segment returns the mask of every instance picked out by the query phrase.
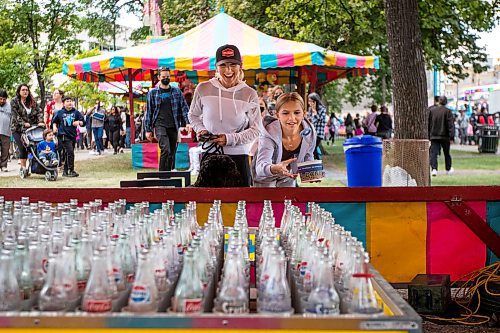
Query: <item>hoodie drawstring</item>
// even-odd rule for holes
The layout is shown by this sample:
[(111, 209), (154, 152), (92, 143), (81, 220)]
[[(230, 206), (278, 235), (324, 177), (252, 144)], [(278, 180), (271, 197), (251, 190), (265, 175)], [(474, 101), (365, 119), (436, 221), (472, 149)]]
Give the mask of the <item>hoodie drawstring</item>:
[(219, 94), (219, 111), (220, 121), (222, 124), (222, 106), (221, 93), (221, 89), (219, 86), (218, 90)]
[(234, 90), (233, 92), (232, 101), (233, 99), (233, 104), (235, 111), (235, 115), (237, 115), (237, 108), (235, 100), (235, 96), (236, 90)]

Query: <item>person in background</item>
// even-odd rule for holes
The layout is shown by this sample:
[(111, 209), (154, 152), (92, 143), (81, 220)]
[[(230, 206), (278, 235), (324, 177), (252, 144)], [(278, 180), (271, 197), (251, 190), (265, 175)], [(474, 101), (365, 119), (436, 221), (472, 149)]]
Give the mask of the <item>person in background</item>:
[(454, 124), (454, 118), (451, 110), (446, 107), (447, 103), (447, 99), (444, 95), (439, 98), (439, 105), (429, 109), (428, 120), (428, 135), (431, 142), (430, 153), (430, 165), (432, 170), (431, 173), (432, 176), (437, 176), (438, 170), (438, 163), (437, 159), (442, 147), (445, 159), (445, 167), (448, 175), (451, 175), (454, 171), (452, 167), (452, 159), (450, 153), (450, 142), (453, 141), (455, 129)]
[(46, 125), (47, 128), (50, 128), (50, 124), (51, 124), (54, 113), (63, 108), (63, 105), (62, 100), (64, 96), (64, 91), (58, 88), (55, 88), (52, 94), (52, 100), (47, 103), (45, 110), (44, 117), (44, 121)]
[(92, 121), (92, 119), (93, 109), (88, 109), (86, 113), (85, 112), (85, 117), (86, 137), (86, 141), (85, 145), (89, 151), (90, 149), (91, 153), (95, 148), (92, 144), (93, 140)]
[(94, 139), (96, 148), (95, 154), (100, 155), (104, 152), (103, 139), (104, 124), (106, 117), (105, 112), (101, 105), (100, 101), (96, 101), (96, 105), (91, 114), (92, 121), (91, 126)]
[(333, 147), (335, 142), (336, 128), (336, 122), (340, 122), (340, 121), (336, 116), (334, 112), (332, 112), (327, 123), (327, 125), (329, 133), (329, 140), (327, 141), (327, 145), (329, 145), (331, 140), (331, 143)]
[(275, 116), (276, 112), (276, 104), (279, 97), (280, 96), (284, 93), (284, 90), (282, 86), (278, 85), (277, 85), (272, 88), (271, 93), (270, 102), (269, 100), (268, 107), (269, 113), (271, 116)]
[(362, 125), (360, 120), (359, 118), (355, 118), (354, 121), (354, 127), (355, 127), (354, 131), (354, 135), (357, 136), (362, 136), (364, 132), (363, 131)]
[(11, 122), (11, 131), (18, 148), (21, 167), (20, 171), (27, 174), (26, 165), (28, 153), (21, 140), (21, 136), (23, 131), (33, 126), (37, 126), (45, 128), (44, 118), (43, 113), (33, 97), (27, 84), (20, 84), (16, 90), (16, 97), (13, 98), (11, 102), (12, 117)]
[(345, 119), (344, 123), (345, 127), (346, 139), (352, 138), (353, 136), (354, 130), (354, 126), (353, 119), (350, 113), (348, 113)]
[[(159, 171), (171, 171), (175, 166), (175, 156), (177, 148), (178, 132), (183, 122), (189, 125), (188, 114), (189, 109), (181, 90), (177, 87), (170, 85), (171, 72), (168, 67), (163, 67), (158, 70), (159, 85), (148, 92), (147, 99), (147, 106), (144, 118), (144, 124), (147, 140), (152, 141), (156, 136), (160, 147), (160, 154)], [(190, 127), (186, 126), (189, 132)]]
[(381, 109), (381, 114), (377, 115), (375, 122), (375, 124), (377, 128), (377, 136), (382, 138), (383, 139), (390, 139), (392, 134), (393, 124), (392, 119), (388, 112), (388, 110), (386, 106), (382, 106)]
[(75, 159), (74, 151), (77, 133), (77, 126), (85, 126), (85, 120), (82, 114), (74, 108), (74, 100), (70, 97), (65, 97), (63, 100), (64, 108), (56, 113), (53, 118), (52, 125), (53, 131), (57, 134), (58, 142), (58, 146), (62, 146), (66, 156), (65, 159), (63, 176), (68, 177), (78, 177), (79, 175), (74, 169), (74, 157)]
[(377, 109), (378, 111), (377, 105), (372, 105), (371, 108), (371, 113), (364, 119), (363, 124), (366, 129), (366, 134), (374, 136), (376, 136), (377, 130), (377, 126), (376, 128), (375, 123), (377, 115)]
[(458, 119), (459, 127), (460, 144), (462, 145), (466, 145), (468, 140), (467, 130), (469, 123), (469, 117), (465, 114), (465, 110), (461, 109), (460, 112)]
[(312, 93), (308, 95), (308, 101), (309, 109), (307, 117), (311, 122), (315, 128), (316, 136), (316, 148), (314, 152), (314, 158), (318, 160), (320, 159), (318, 152), (318, 149), (322, 149), (320, 148), (321, 142), (324, 138), (325, 134), (324, 130), (326, 125), (326, 108), (317, 93)]
[[(109, 126), (109, 122), (104, 121), (103, 132), (103, 144), (104, 150), (107, 150), (109, 148), (109, 144), (111, 141), (111, 135)], [(105, 112), (106, 117), (105, 119), (110, 116), (110, 114), (114, 113), (114, 108), (116, 107), (112, 107), (112, 108), (108, 110), (104, 110)]]
[(0, 171), (4, 172), (8, 172), (7, 165), (9, 158), (10, 143), (11, 143), (10, 139), (12, 132), (10, 127), (12, 115), (11, 106), (7, 99), (9, 94), (4, 90), (0, 90), (0, 154)]
[[(241, 56), (238, 48), (233, 45), (222, 45), (216, 52), (216, 76), (208, 81), (200, 83), (196, 89), (188, 117), (199, 139), (210, 133), (218, 137), (207, 142), (218, 150), (222, 147), (225, 154), (231, 158), (235, 163), (241, 176), (241, 186), (252, 186), (252, 177), (249, 159), (250, 147), (259, 134), (259, 126), (261, 119), (257, 92), (243, 81), (244, 75)], [(210, 155), (211, 151), (204, 151), (204, 157)]]
[(293, 92), (283, 94), (279, 97), (276, 105), (277, 111), (276, 118), (269, 117), (264, 119), (259, 139), (258, 150), (252, 166), (255, 175), (254, 186), (259, 187), (296, 187), (297, 163), (313, 160), (316, 147), (317, 136), (316, 131), (313, 125), (305, 116), (304, 110), (305, 108), (304, 101), (298, 93)]
[(125, 118), (125, 148), (131, 148), (131, 126), (130, 113), (128, 108), (126, 106), (124, 110)]
[(122, 126), (122, 120), (120, 112), (118, 107), (114, 106), (111, 109), (110, 114), (106, 118), (105, 123), (105, 127), (107, 127), (109, 131), (110, 139), (114, 151), (113, 154), (115, 155), (118, 153), (120, 146), (119, 147), (120, 139), (120, 134)]
[(54, 141), (54, 134), (52, 130), (46, 129), (43, 133), (44, 140), (38, 143), (37, 148), (38, 157), (43, 164), (48, 167), (50, 166), (53, 167), (57, 166), (59, 162), (58, 157), (56, 151), (56, 145)]

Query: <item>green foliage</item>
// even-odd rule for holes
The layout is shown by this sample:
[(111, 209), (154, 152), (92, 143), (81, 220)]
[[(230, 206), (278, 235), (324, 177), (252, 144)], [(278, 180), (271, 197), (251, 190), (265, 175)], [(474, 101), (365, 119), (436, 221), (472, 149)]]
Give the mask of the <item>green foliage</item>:
[(0, 88), (7, 90), (10, 96), (14, 95), (16, 87), (20, 84), (29, 82), (31, 70), (31, 67), (29, 61), (28, 51), (26, 47), (22, 45), (17, 44), (12, 47), (9, 47), (5, 45), (0, 46)]
[(130, 38), (136, 45), (141, 43), (142, 42), (150, 35), (150, 31), (149, 27), (145, 26), (134, 30), (131, 34)]
[(163, 23), (168, 25), (168, 31), (164, 34), (170, 37), (176, 36), (185, 32), (197, 26), (212, 17), (216, 15), (218, 11), (217, 2), (216, 0), (204, 0), (187, 2), (180, 0), (173, 0), (169, 1), (164, 1), (161, 10), (161, 17)]

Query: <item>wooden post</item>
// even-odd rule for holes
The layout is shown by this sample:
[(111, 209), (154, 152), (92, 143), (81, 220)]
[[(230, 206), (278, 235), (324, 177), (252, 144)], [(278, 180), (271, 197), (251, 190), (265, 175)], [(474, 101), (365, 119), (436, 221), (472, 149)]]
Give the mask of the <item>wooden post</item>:
[(318, 72), (317, 66), (313, 65), (312, 67), (311, 65), (310, 80), (310, 92), (316, 92), (317, 86), (317, 70)]
[(129, 96), (129, 100), (130, 120), (130, 131), (131, 129), (130, 140), (131, 144), (136, 142), (135, 141), (135, 131), (134, 112), (133, 91), (133, 75), (132, 70), (130, 67), (128, 70), (128, 80)]

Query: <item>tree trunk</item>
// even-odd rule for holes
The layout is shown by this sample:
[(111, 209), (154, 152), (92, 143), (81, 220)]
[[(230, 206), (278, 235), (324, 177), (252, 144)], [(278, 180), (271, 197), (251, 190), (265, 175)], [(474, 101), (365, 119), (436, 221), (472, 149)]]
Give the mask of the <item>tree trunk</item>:
[(45, 100), (46, 90), (45, 83), (42, 74), (37, 72), (36, 74), (39, 87), (40, 95), (40, 107), (43, 112), (45, 110), (46, 98)]
[(385, 0), (386, 25), (392, 76), (393, 100), (395, 124), (395, 139), (427, 139), (427, 99), (426, 78), (418, 13), (417, 0)]
[[(381, 87), (382, 91), (381, 96), (381, 105), (384, 106), (386, 105), (386, 100), (387, 86), (387, 82), (386, 77), (385, 70), (383, 70), (380, 76), (381, 82)], [(379, 53), (382, 58), (382, 46), (383, 45), (379, 44)]]

